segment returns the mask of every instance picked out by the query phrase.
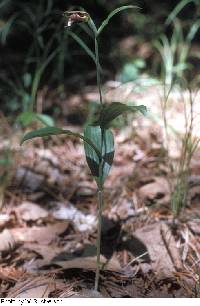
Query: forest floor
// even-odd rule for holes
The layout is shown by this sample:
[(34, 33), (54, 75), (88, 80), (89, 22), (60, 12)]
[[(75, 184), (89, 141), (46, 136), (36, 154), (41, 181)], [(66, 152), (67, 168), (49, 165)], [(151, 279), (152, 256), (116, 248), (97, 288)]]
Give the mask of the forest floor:
[[(174, 224), (170, 201), (170, 195), (168, 158), (177, 159), (178, 149), (174, 147), (169, 158), (163, 148), (163, 130), (159, 120), (128, 115), (128, 127), (114, 128), (116, 147), (114, 163), (105, 185), (105, 202), (103, 213), (101, 252), (102, 271), (100, 277), (99, 295), (93, 291), (96, 265), (97, 207), (97, 197), (96, 188), (85, 161), (82, 143), (73, 138), (52, 137), (49, 141), (38, 139), (19, 147), (19, 142), (22, 132), (11, 134), (12, 143), (15, 153), (15, 165), (12, 169), (11, 180), (5, 191), (4, 204), (0, 213), (0, 296), (12, 298), (49, 297), (57, 298), (80, 297), (200, 297), (200, 211), (199, 207), (200, 195), (200, 152), (197, 151), (190, 165), (190, 182), (194, 179), (196, 183), (190, 185), (187, 205)], [(151, 109), (152, 114), (158, 108), (159, 100), (156, 104), (155, 89), (150, 87), (148, 94), (137, 94), (133, 98)], [(177, 120), (181, 110), (173, 110), (178, 104), (171, 111), (170, 120), (184, 126)], [(71, 101), (76, 105), (82, 98), (75, 96)], [(7, 140), (1, 135), (1, 149)], [(88, 93), (86, 101), (94, 98), (95, 89), (93, 95)], [(75, 130), (82, 131), (81, 127), (69, 126)], [(115, 92), (116, 100), (120, 94)], [(122, 96), (119, 101), (125, 100)]]

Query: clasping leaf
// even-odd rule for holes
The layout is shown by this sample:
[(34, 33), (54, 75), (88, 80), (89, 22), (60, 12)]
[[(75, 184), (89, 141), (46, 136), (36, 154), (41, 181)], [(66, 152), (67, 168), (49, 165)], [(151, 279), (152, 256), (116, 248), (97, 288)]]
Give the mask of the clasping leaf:
[(143, 105), (135, 106), (128, 105), (118, 102), (112, 102), (111, 104), (105, 105), (105, 106), (101, 112), (100, 117), (98, 122), (101, 127), (104, 128), (108, 127), (108, 126), (112, 120), (113, 120), (125, 112), (134, 112), (139, 111), (144, 115), (146, 115), (147, 110), (145, 106)]
[(114, 155), (114, 139), (113, 135), (111, 131), (107, 129), (103, 130), (103, 133), (101, 127), (99, 126), (87, 126), (84, 131), (84, 136), (92, 141), (99, 151), (101, 151), (101, 158), (98, 157), (96, 153), (91, 146), (88, 146), (88, 143), (84, 142), (84, 146), (86, 158), (87, 162), (92, 174), (96, 181), (99, 188), (100, 189), (102, 188), (104, 181), (108, 174), (110, 170), (113, 161)]

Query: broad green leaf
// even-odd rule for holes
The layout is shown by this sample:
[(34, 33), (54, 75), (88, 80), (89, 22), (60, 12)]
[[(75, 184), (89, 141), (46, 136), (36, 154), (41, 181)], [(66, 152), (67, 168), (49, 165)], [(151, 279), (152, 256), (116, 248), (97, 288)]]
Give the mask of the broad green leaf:
[(46, 127), (36, 130), (32, 131), (26, 134), (25, 135), (22, 139), (21, 142), (21, 144), (26, 141), (37, 137), (44, 137), (48, 136), (59, 135), (64, 134), (68, 136), (72, 136), (77, 137), (81, 139), (88, 144), (88, 146), (92, 148), (98, 157), (101, 158), (101, 153), (92, 141), (86, 137), (78, 133), (73, 132), (69, 130), (65, 130), (60, 128), (52, 127)]
[(127, 105), (119, 102), (113, 102), (113, 103), (106, 105), (101, 112), (99, 120), (99, 122), (98, 122), (101, 127), (106, 128), (112, 120), (113, 120), (125, 112), (134, 112), (139, 111), (144, 115), (146, 115), (147, 110), (145, 106), (144, 105), (134, 106)]
[(109, 129), (104, 130), (103, 137), (103, 144), (101, 149), (102, 139), (102, 131), (100, 127), (101, 126), (87, 126), (84, 131), (84, 136), (91, 140), (95, 145), (100, 152), (102, 148), (102, 155), (103, 161), (101, 165), (101, 163), (102, 159), (97, 156), (96, 152), (85, 142), (84, 141), (84, 146), (86, 158), (87, 162), (92, 174), (96, 181), (99, 188), (102, 188), (104, 181), (108, 174), (112, 164), (114, 156), (114, 138), (112, 133)]
[(17, 122), (18, 122), (24, 126), (26, 126), (30, 124), (34, 121), (37, 120), (44, 124), (44, 125), (49, 126), (54, 126), (54, 120), (49, 116), (44, 114), (40, 114), (32, 112), (24, 112), (17, 117)]
[(109, 23), (110, 19), (118, 13), (124, 10), (129, 9), (133, 9), (138, 8), (137, 6), (129, 5), (125, 6), (123, 6), (116, 9), (111, 12), (108, 16), (102, 23), (97, 32), (97, 36), (99, 36), (108, 23)]

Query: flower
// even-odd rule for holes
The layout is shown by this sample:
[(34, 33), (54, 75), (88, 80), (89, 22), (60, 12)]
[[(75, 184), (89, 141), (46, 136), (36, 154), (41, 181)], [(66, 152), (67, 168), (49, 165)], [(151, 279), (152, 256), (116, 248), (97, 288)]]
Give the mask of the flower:
[(89, 14), (87, 12), (83, 11), (67, 11), (63, 13), (63, 16), (67, 18), (67, 26), (65, 27), (70, 27), (75, 23), (88, 22), (90, 18)]

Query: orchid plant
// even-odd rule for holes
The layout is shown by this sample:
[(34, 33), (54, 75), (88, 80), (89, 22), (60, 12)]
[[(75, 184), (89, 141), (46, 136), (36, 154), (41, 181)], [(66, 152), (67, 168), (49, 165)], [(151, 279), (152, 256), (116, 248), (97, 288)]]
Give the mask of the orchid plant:
[(98, 290), (99, 286), (99, 279), (101, 266), (100, 257), (101, 230), (102, 216), (102, 211), (104, 203), (104, 183), (112, 165), (114, 156), (114, 137), (112, 132), (109, 128), (110, 122), (120, 115), (125, 112), (134, 112), (139, 111), (145, 115), (146, 111), (146, 107), (142, 105), (138, 106), (134, 105), (127, 105), (119, 102), (115, 102), (107, 104), (104, 103), (102, 94), (101, 83), (101, 71), (99, 57), (99, 38), (100, 36), (112, 17), (119, 12), (128, 9), (136, 8), (135, 6), (129, 5), (120, 7), (111, 12), (98, 29), (96, 26), (90, 15), (84, 11), (67, 11), (63, 14), (67, 21), (67, 30), (77, 23), (84, 23), (90, 31), (94, 40), (94, 52), (74, 33), (70, 31), (71, 36), (79, 43), (94, 61), (96, 66), (96, 71), (97, 85), (99, 94), (100, 108), (99, 116), (96, 122), (85, 127), (83, 135), (72, 131), (50, 126), (29, 132), (23, 137), (22, 142), (23, 142), (36, 137), (41, 137), (64, 134), (67, 136), (72, 136), (77, 137), (83, 140), (86, 160), (92, 175), (96, 182), (98, 191), (98, 222), (97, 245), (97, 262), (95, 280), (95, 290)]

